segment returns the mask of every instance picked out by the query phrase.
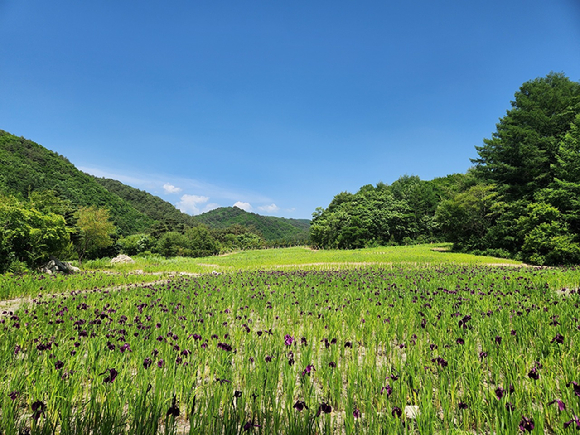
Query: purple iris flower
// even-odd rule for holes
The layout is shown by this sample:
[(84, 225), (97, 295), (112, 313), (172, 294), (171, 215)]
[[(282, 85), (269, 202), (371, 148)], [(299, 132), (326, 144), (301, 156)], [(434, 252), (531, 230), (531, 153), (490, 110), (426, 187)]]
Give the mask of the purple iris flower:
[(41, 401), (35, 401), (31, 406), (33, 413), (32, 418), (37, 421), (40, 417), (42, 414), (43, 416), (46, 409), (46, 405)]
[(396, 417), (400, 418), (402, 414), (402, 411), (400, 407), (396, 406), (395, 405), (392, 409), (391, 413), (393, 417)]
[(576, 430), (580, 430), (580, 419), (578, 416), (574, 415), (573, 419), (570, 420), (564, 423), (564, 429), (571, 425), (569, 424), (575, 423), (576, 427)]
[(285, 345), (288, 346), (292, 345), (292, 344), (294, 341), (294, 337), (293, 337), (288, 334), (286, 334), (284, 338)]
[(104, 378), (103, 381), (105, 383), (113, 383), (115, 380), (118, 374), (117, 370), (114, 368), (110, 368), (106, 370), (102, 373), (99, 375), (102, 375), (108, 372), (110, 374)]
[(304, 401), (297, 400), (295, 404), (294, 403), (293, 408), (300, 412), (304, 409), (309, 409), (307, 405), (306, 405)]
[(246, 431), (248, 431), (254, 427), (262, 427), (259, 425), (255, 425), (253, 421), (249, 421), (243, 426), (243, 430)]
[(319, 405), (319, 408), (317, 412), (316, 417), (320, 416), (323, 411), (326, 414), (328, 414), (332, 412), (332, 407), (328, 404), (325, 402), (324, 402)]
[(392, 387), (389, 385), (382, 387), (381, 392), (382, 395), (386, 390), (386, 394), (388, 398), (392, 393)]
[(520, 421), (519, 426), (520, 430), (525, 431), (531, 432), (534, 428), (534, 421), (532, 417), (528, 418), (524, 416), (522, 416), (522, 420)]
[(566, 408), (566, 406), (564, 402), (560, 400), (554, 400), (546, 404), (549, 406), (555, 403), (559, 404), (558, 405), (559, 411), (564, 411)]
[(496, 397), (500, 400), (504, 397), (505, 391), (503, 388), (499, 387), (495, 390)]
[(167, 412), (166, 417), (173, 416), (174, 418), (179, 417), (180, 413), (180, 410), (176, 403), (176, 398), (174, 395), (171, 407), (169, 408)]
[(574, 390), (574, 394), (579, 397), (580, 397), (580, 384), (579, 384), (574, 381), (571, 382), (566, 384), (566, 387), (568, 387), (571, 385), (572, 385)]

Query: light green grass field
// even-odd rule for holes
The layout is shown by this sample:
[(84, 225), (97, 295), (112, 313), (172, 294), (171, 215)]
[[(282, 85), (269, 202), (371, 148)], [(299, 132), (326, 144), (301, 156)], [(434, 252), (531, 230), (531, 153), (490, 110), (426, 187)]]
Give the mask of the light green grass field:
[(423, 245), (384, 247), (350, 250), (312, 250), (306, 247), (298, 247), (237, 252), (228, 255), (199, 258), (178, 257), (167, 259), (158, 256), (136, 257), (134, 264), (112, 266), (106, 261), (86, 262), (87, 269), (107, 269), (127, 272), (137, 270), (142, 270), (147, 273), (160, 272), (174, 272), (205, 273), (213, 271), (223, 271), (289, 268), (312, 269), (336, 269), (378, 265), (401, 264), (427, 265), (432, 264), (489, 265), (522, 265), (521, 262), (499, 258), (449, 252), (451, 244), (427, 244)]

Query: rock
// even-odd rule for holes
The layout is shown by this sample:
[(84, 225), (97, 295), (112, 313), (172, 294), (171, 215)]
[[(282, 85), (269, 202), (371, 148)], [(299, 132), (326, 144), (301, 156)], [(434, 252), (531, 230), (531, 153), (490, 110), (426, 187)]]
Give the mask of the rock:
[(420, 412), (419, 406), (406, 406), (405, 409), (405, 414), (407, 418), (412, 419), (416, 419)]
[(39, 270), (43, 273), (49, 274), (58, 273), (64, 273), (68, 274), (81, 272), (79, 268), (74, 266), (67, 262), (62, 262), (55, 257), (51, 255), (50, 260)]
[(81, 269), (75, 266), (74, 266), (67, 262), (62, 263), (65, 264), (67, 266), (69, 273), (77, 273), (81, 271)]
[(118, 264), (135, 263), (135, 261), (130, 257), (126, 255), (122, 254), (121, 254), (111, 259), (111, 264)]

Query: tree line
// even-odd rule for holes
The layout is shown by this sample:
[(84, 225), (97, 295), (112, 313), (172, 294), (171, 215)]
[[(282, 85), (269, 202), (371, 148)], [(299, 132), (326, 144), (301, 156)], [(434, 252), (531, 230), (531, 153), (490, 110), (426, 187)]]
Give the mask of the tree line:
[(312, 243), (323, 248), (357, 248), (376, 245), (445, 241), (453, 242), (454, 250), (513, 258), (539, 265), (571, 264), (580, 262), (580, 83), (572, 81), (562, 73), (552, 73), (524, 83), (516, 93), (510, 109), (499, 121), (490, 139), (484, 139), (482, 146), (476, 146), (478, 158), (472, 159), (473, 167), (464, 174), (456, 174), (428, 181), (405, 175), (390, 185), (381, 184), (364, 186), (355, 194), (343, 192), (335, 196), (327, 208), (319, 208), (314, 212), (310, 234)]
[(29, 197), (23, 200), (11, 195), (0, 195), (0, 273), (8, 272), (19, 273), (37, 269), (54, 256), (62, 260), (77, 260), (81, 265), (83, 260), (114, 256), (121, 253), (129, 255), (148, 254), (159, 254), (166, 257), (179, 256), (202, 257), (234, 250), (256, 249), (284, 245), (282, 241), (266, 241), (256, 229), (238, 225), (217, 229), (211, 229), (203, 224), (196, 223), (192, 226), (168, 222), (157, 222), (150, 231), (123, 236), (112, 220), (108, 209), (95, 206), (75, 206), (71, 201), (61, 198), (56, 191), (40, 190), (29, 193)]

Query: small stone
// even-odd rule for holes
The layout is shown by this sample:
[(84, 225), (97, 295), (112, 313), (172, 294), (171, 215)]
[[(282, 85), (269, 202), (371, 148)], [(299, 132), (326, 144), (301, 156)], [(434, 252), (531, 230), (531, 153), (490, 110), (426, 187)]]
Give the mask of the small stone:
[(416, 419), (420, 412), (419, 406), (406, 406), (405, 409), (405, 414), (407, 418), (412, 419)]
[(122, 254), (121, 254), (110, 260), (111, 264), (118, 264), (135, 263), (135, 261), (130, 257), (126, 255)]

